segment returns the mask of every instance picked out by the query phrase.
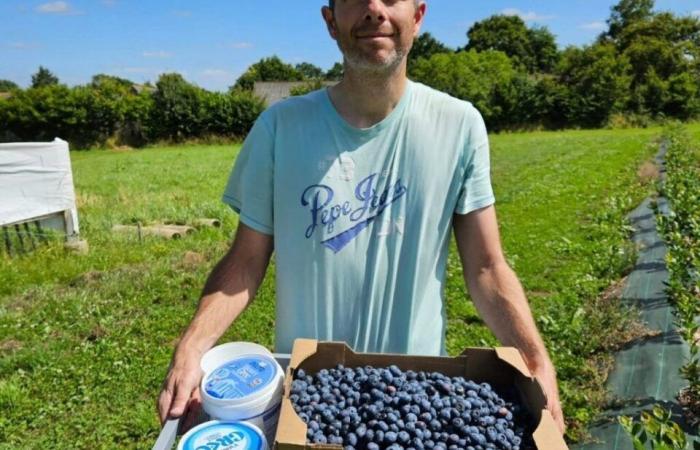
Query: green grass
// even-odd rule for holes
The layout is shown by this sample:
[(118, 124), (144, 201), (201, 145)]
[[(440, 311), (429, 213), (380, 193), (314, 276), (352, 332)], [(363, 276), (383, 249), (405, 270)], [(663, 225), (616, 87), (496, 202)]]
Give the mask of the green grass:
[[(190, 319), (207, 273), (227, 248), (237, 225), (237, 217), (218, 200), (238, 149), (230, 146), (156, 148), (131, 152), (91, 151), (72, 154), (82, 233), (91, 246), (88, 256), (68, 255), (59, 244), (46, 246), (32, 255), (0, 259), (0, 448), (150, 448), (159, 432), (154, 405), (175, 341)], [(637, 181), (636, 169), (657, 151), (650, 143), (659, 133), (658, 129), (640, 130), (547, 132), (493, 136), (493, 175), (501, 230), (506, 254), (526, 289), (560, 374), (567, 414), (574, 424), (584, 424), (594, 412), (601, 384), (590, 361), (608, 349), (609, 333), (617, 330), (611, 320), (622, 316), (616, 308), (590, 308), (595, 298), (630, 262), (621, 215), (647, 195), (648, 188)], [(465, 292), (459, 261), (453, 247), (448, 268), (448, 349), (453, 355), (468, 345), (492, 345), (496, 341), (482, 324)], [(250, 340), (272, 346), (274, 321), (274, 269), (272, 265), (256, 300), (222, 340)], [(113, 224), (164, 221), (187, 223), (198, 217), (222, 218), (222, 228), (201, 230), (177, 242), (115, 234), (110, 231)], [(574, 426), (573, 438), (580, 434), (580, 427)], [(699, 137), (700, 125), (691, 129)]]

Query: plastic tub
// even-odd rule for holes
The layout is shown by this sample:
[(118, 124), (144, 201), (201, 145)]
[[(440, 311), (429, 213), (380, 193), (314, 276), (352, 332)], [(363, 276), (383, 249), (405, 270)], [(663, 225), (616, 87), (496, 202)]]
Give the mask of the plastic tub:
[(266, 438), (260, 429), (248, 423), (240, 422), (209, 421), (199, 425), (191, 430), (183, 436), (178, 445), (177, 450), (184, 450), (213, 449), (222, 450), (268, 450), (268, 446)]
[(284, 372), (269, 351), (260, 345), (249, 343), (228, 343), (213, 348), (202, 357), (201, 367), (204, 373), (201, 384), (202, 406), (212, 419), (245, 422), (252, 424), (262, 430), (270, 443), (274, 440), (284, 388)]

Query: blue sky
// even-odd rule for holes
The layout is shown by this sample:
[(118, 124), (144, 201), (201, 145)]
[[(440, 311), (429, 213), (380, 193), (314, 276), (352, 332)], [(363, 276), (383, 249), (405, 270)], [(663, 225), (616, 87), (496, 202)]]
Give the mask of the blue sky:
[[(307, 61), (326, 69), (341, 58), (335, 43), (328, 37), (320, 15), (323, 0), (141, 0), (89, 0), (35, 1), (1, 0), (2, 31), (0, 37), (0, 79), (11, 79), (25, 88), (41, 63), (70, 85), (86, 83), (96, 73), (112, 74), (140, 82), (157, 79), (159, 72), (179, 71), (189, 80), (209, 90), (225, 90), (251, 64), (263, 57), (275, 54), (292, 63)], [(423, 29), (452, 47), (466, 45), (466, 32), (473, 23), (496, 13), (518, 14), (531, 24), (545, 25), (556, 35), (559, 46), (588, 44), (600, 33), (614, 0), (500, 0), (478, 1), (454, 0), (427, 0), (428, 11)], [(655, 9), (700, 15), (700, 0), (657, 0)]]

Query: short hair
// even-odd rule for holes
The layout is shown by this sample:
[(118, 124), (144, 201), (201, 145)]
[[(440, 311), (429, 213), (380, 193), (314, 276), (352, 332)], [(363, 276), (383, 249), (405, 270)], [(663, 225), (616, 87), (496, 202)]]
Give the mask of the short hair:
[[(335, 4), (335, 0), (329, 0), (328, 4), (329, 4), (330, 9), (334, 10)], [(419, 4), (420, 0), (414, 0), (414, 3), (417, 7)]]

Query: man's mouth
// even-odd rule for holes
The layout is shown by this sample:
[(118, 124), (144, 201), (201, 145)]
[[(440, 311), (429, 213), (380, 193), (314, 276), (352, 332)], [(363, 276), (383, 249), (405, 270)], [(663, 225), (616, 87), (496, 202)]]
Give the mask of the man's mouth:
[(390, 38), (394, 36), (393, 33), (364, 33), (362, 34), (358, 34), (357, 37), (359, 39), (373, 39), (386, 38)]

